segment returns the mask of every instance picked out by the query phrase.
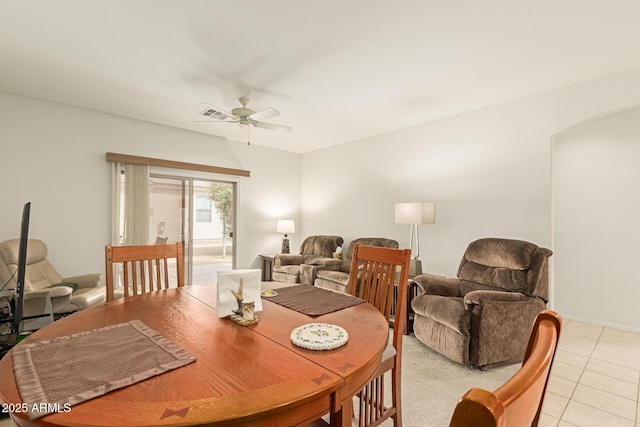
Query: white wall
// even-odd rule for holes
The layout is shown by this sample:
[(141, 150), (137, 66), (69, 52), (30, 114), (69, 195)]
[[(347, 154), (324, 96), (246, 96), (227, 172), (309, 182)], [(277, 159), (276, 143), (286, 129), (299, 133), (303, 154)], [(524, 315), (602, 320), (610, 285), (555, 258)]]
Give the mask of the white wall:
[(110, 211), (110, 163), (105, 161), (105, 152), (112, 152), (250, 170), (252, 177), (239, 179), (238, 189), (238, 239), (237, 268), (259, 268), (257, 254), (279, 251), (281, 236), (275, 233), (276, 220), (286, 215), (299, 221), (300, 155), (261, 147), (182, 130), (3, 93), (0, 93), (0, 154), (3, 183), (0, 213), (0, 241), (18, 237), (22, 204), (32, 201), (30, 237), (43, 239), (49, 247), (49, 258), (63, 276), (104, 271), (104, 246), (109, 243)]
[[(549, 146), (538, 143), (552, 133), (543, 97), (535, 101), (520, 101), (428, 123), (308, 154), (303, 156), (303, 215), (305, 222), (305, 234), (335, 232), (349, 241), (358, 237), (374, 236), (394, 238), (404, 247), (409, 246), (409, 226), (394, 224), (394, 206), (395, 202), (430, 201), (436, 202), (436, 224), (420, 226), (422, 270), (444, 275), (455, 275), (463, 252), (470, 241), (487, 236), (516, 238), (532, 241), (548, 248), (550, 244), (549, 223), (550, 201), (548, 194), (550, 175)], [(330, 162), (337, 179), (331, 182), (323, 171)], [(540, 117), (541, 121), (532, 121), (530, 117)]]
[(555, 141), (553, 155), (553, 176), (555, 272), (555, 306), (559, 311), (577, 318), (590, 319), (594, 312), (607, 311), (606, 321), (613, 326), (628, 325), (640, 329), (636, 305), (640, 298), (640, 289), (637, 268), (640, 253), (640, 194), (638, 187), (640, 174), (640, 107), (609, 115), (577, 126), (558, 136)]
[[(408, 227), (394, 224), (394, 203), (410, 201), (434, 201), (436, 205), (436, 224), (420, 227), (422, 269), (435, 274), (454, 276), (463, 252), (471, 240), (488, 236), (523, 239), (552, 249), (551, 176), (551, 142), (556, 134), (582, 121), (604, 114), (640, 104), (640, 69), (556, 90), (530, 97), (313, 152), (302, 155), (302, 201), (303, 231), (304, 235), (334, 233), (343, 236), (346, 242), (358, 237), (373, 236), (395, 238), (406, 248), (409, 244)], [(588, 313), (587, 320), (602, 323), (613, 322), (616, 308), (615, 304)], [(569, 292), (584, 292), (578, 283), (558, 284)], [(627, 323), (620, 326), (637, 329), (637, 323)], [(607, 222), (617, 218), (606, 217)]]

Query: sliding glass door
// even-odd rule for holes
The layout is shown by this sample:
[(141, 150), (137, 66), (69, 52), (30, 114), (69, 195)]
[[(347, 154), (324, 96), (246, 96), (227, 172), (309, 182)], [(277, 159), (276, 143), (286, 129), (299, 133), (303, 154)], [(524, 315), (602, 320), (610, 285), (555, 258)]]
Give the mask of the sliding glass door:
[(235, 264), (235, 240), (234, 236), (235, 218), (235, 203), (236, 183), (171, 176), (151, 173), (149, 179), (149, 244), (162, 243), (183, 242), (185, 258), (185, 283), (195, 285), (199, 284), (216, 283), (218, 269), (232, 269)]
[(234, 235), (235, 213), (235, 183), (215, 181), (192, 180), (194, 206), (190, 245), (192, 284), (217, 283), (217, 271), (221, 269), (232, 269), (234, 265), (235, 241)]
[(238, 177), (249, 176), (248, 171), (108, 153), (106, 159), (112, 163), (111, 197), (112, 209), (110, 244), (115, 245), (140, 245), (182, 242), (185, 261), (185, 284), (217, 283), (217, 270), (235, 268), (236, 248), (235, 236)]

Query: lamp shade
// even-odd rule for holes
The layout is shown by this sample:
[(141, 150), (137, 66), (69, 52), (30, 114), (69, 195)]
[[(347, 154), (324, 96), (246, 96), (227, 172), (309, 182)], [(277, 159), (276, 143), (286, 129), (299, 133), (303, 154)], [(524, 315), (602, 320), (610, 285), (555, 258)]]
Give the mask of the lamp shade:
[(291, 220), (285, 219), (283, 220), (278, 220), (277, 223), (276, 232), (286, 234), (295, 233), (295, 229), (294, 220)]
[(400, 224), (415, 224), (419, 225), (426, 224), (431, 224), (435, 223), (435, 202), (410, 202), (406, 203), (395, 203), (395, 223)]

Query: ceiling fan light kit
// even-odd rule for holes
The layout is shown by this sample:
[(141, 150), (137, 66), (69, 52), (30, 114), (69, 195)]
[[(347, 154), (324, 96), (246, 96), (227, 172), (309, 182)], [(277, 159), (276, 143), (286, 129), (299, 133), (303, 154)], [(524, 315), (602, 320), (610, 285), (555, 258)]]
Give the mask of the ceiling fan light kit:
[(272, 107), (261, 110), (257, 112), (247, 107), (250, 98), (240, 96), (239, 100), (242, 107), (234, 108), (230, 113), (222, 109), (211, 104), (205, 103), (208, 107), (203, 110), (200, 115), (212, 120), (206, 120), (213, 122), (226, 122), (249, 126), (282, 132), (290, 132), (292, 128), (287, 126), (264, 122), (260, 120), (268, 119), (280, 115), (279, 111)]

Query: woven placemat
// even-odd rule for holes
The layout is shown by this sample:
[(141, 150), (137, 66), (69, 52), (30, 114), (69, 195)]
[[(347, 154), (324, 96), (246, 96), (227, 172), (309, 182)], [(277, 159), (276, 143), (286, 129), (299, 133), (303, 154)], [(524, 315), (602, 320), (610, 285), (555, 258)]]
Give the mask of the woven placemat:
[(336, 311), (363, 303), (364, 300), (350, 295), (331, 291), (313, 286), (307, 285), (297, 285), (288, 287), (276, 289), (277, 295), (268, 298), (268, 300), (284, 306), (304, 314), (312, 316), (318, 316)]
[(28, 410), (27, 415), (32, 420), (54, 412), (55, 408), (66, 408), (196, 361), (194, 357), (139, 320), (123, 323), (39, 342), (18, 344), (12, 351), (13, 368), (19, 391), (23, 402)]

